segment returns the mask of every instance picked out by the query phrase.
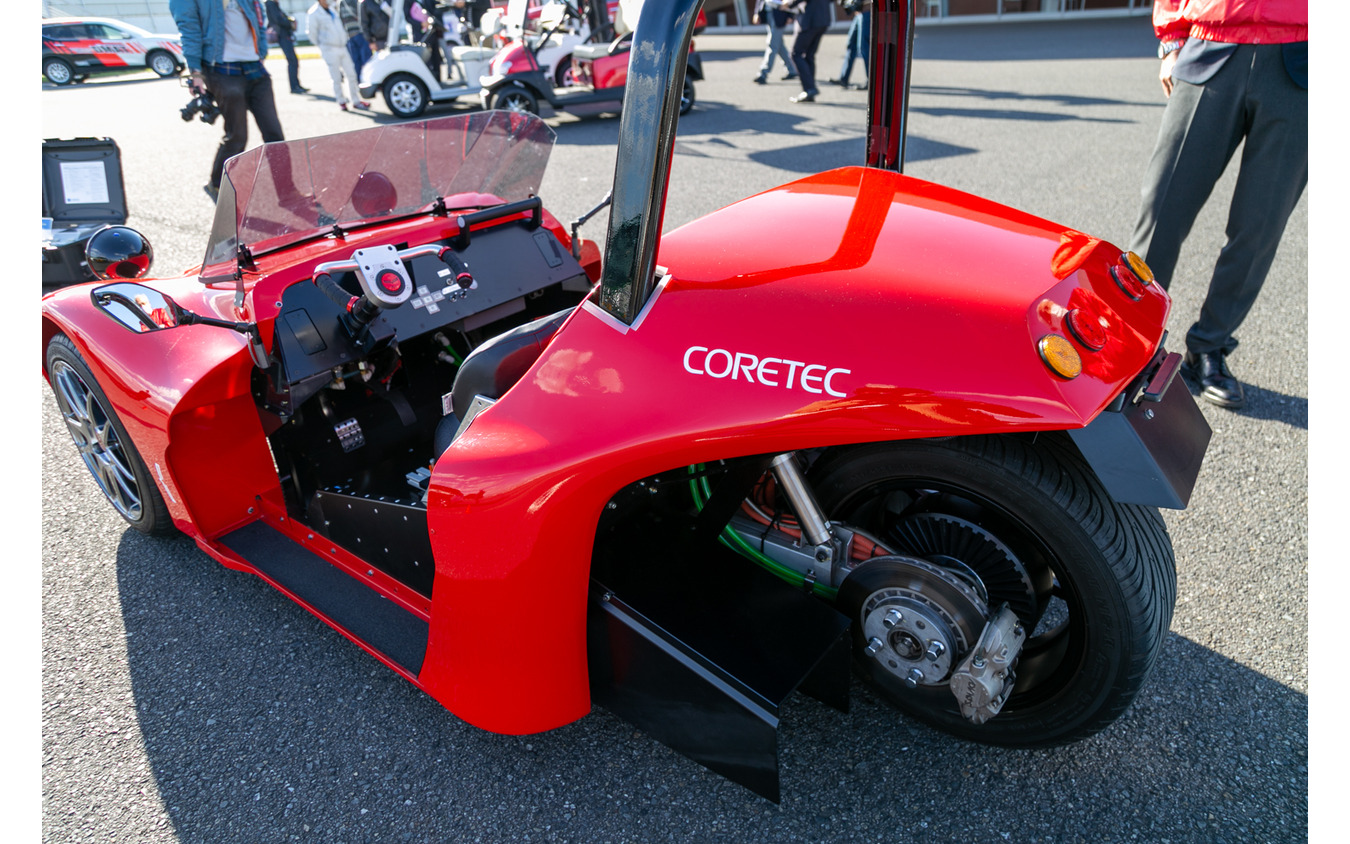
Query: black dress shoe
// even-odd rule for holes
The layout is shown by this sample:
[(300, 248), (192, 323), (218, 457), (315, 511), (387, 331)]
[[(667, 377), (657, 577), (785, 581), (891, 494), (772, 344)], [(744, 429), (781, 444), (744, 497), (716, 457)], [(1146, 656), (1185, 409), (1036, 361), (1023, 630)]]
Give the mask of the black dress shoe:
[(832, 78), (828, 80), (830, 84), (836, 85), (845, 88), (849, 88), (850, 84), (847, 80), (843, 80), (835, 78)]
[(782, 81), (789, 81), (797, 79), (798, 75), (794, 73), (790, 73), (782, 77)]
[(766, 84), (766, 77), (763, 73), (754, 77), (753, 82), (756, 84), (762, 85)]
[(1234, 377), (1227, 367), (1225, 355), (1221, 352), (1214, 352), (1197, 354), (1188, 351), (1185, 355), (1184, 362), (1189, 373), (1199, 386), (1201, 397), (1214, 404), (1230, 409), (1244, 407), (1245, 397), (1241, 383)]

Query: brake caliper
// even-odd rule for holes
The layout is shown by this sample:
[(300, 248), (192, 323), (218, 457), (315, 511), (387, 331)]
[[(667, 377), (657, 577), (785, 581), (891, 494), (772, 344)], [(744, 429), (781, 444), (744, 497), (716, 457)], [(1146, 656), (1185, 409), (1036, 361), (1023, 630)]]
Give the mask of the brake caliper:
[(1005, 604), (986, 624), (973, 648), (954, 670), (950, 680), (950, 687), (957, 700), (964, 718), (975, 724), (982, 724), (999, 713), (1011, 693), (1015, 680), (1014, 667), (1026, 637), (1026, 631), (1014, 612)]

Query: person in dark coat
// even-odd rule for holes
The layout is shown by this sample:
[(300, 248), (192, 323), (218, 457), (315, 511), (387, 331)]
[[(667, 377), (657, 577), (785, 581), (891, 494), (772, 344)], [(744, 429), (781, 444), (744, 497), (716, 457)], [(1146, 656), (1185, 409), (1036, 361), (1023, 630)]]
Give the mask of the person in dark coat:
[(1142, 202), (1129, 249), (1143, 258), (1164, 290), (1172, 283), (1181, 247), (1199, 213), (1239, 146), (1243, 150), (1227, 220), (1227, 241), (1217, 256), (1201, 310), (1185, 337), (1185, 371), (1206, 401), (1231, 410), (1245, 405), (1243, 386), (1228, 368), (1227, 358), (1239, 344), (1235, 335), (1259, 295), (1289, 219), (1308, 181), (1308, 3), (1304, 0), (1154, 0), (1153, 23), (1160, 45), (1160, 81), (1167, 99), (1157, 141), (1143, 180)]
[(359, 11), (359, 22), (361, 31), (374, 51), (384, 49), (388, 41), (388, 31), (391, 7), (388, 0), (360, 0)]
[(283, 12), (277, 0), (266, 0), (265, 8), (268, 25), (276, 34), (278, 45), (287, 61), (290, 90), (292, 94), (305, 94), (309, 90), (301, 85), (298, 73), (298, 60), (294, 47), (294, 34), (296, 26), (294, 18)]
[(816, 85), (816, 56), (821, 40), (831, 23), (831, 0), (800, 0), (796, 7), (796, 17), (798, 32), (793, 44), (792, 56), (803, 91), (789, 100), (795, 103), (814, 102), (819, 91)]

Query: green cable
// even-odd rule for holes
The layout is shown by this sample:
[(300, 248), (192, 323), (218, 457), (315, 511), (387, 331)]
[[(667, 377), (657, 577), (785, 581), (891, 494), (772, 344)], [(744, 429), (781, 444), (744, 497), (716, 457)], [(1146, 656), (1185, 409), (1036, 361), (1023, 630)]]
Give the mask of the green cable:
[[(773, 560), (760, 552), (751, 545), (738, 533), (728, 525), (719, 537), (720, 542), (791, 585), (800, 587), (805, 585), (806, 579), (796, 571)], [(711, 495), (711, 488), (706, 476), (699, 477), (696, 473), (704, 468), (704, 464), (688, 467), (690, 490), (696, 507), (700, 512)], [(832, 601), (837, 595), (838, 589), (817, 582), (812, 584), (812, 593)]]

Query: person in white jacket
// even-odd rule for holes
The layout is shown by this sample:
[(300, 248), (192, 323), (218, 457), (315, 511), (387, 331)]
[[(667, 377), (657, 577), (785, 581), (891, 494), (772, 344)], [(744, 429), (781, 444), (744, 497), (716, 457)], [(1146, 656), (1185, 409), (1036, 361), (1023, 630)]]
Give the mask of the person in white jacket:
[(349, 100), (343, 95), (343, 77), (345, 76), (350, 93), (350, 101), (355, 108), (365, 110), (370, 108), (370, 103), (360, 99), (356, 69), (347, 47), (348, 37), (333, 0), (318, 0), (308, 11), (308, 36), (310, 41), (318, 47), (321, 55), (328, 67), (333, 85), (335, 98), (342, 110), (347, 111)]

